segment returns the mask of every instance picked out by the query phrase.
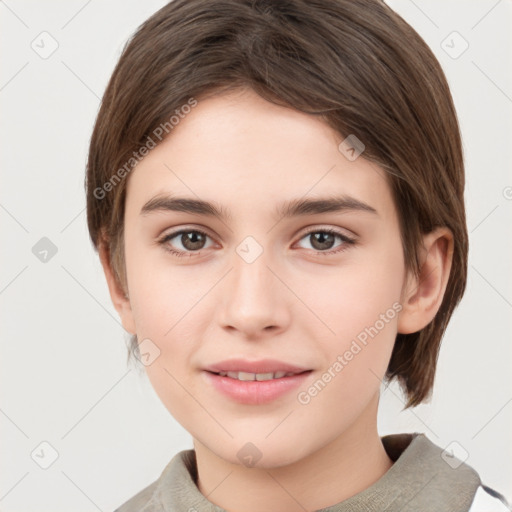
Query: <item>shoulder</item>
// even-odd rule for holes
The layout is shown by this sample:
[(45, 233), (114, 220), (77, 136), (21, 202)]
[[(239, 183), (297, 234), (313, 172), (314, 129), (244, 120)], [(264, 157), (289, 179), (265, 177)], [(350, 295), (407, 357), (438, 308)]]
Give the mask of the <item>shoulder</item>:
[(180, 504), (183, 497), (188, 495), (195, 490), (194, 477), (195, 479), (195, 454), (194, 450), (185, 450), (176, 454), (170, 461), (156, 480), (140, 491), (119, 507), (113, 512), (164, 512), (172, 509), (173, 510)]
[(159, 507), (159, 504), (153, 500), (159, 481), (157, 480), (139, 492), (115, 510), (114, 512), (163, 512), (163, 509)]
[(503, 495), (492, 489), (482, 484), (478, 488), (470, 508), (467, 512), (508, 512), (512, 511), (512, 507), (508, 505), (506, 500)]

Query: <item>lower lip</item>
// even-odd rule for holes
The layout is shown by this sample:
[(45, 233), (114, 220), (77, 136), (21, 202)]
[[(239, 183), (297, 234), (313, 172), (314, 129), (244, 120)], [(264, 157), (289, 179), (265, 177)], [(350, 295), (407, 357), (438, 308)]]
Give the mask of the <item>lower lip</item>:
[(225, 376), (221, 376), (204, 370), (203, 373), (208, 382), (212, 384), (214, 388), (239, 403), (257, 405), (269, 403), (298, 387), (308, 378), (312, 371), (308, 371), (303, 373), (281, 378), (264, 381), (242, 381)]

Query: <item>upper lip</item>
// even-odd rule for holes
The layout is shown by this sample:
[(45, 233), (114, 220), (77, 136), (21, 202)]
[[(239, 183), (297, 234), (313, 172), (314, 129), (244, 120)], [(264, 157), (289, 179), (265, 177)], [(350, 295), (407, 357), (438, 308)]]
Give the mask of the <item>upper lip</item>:
[(265, 359), (252, 361), (241, 359), (230, 359), (228, 360), (221, 361), (204, 368), (204, 370), (216, 373), (223, 372), (238, 371), (250, 373), (274, 373), (279, 371), (283, 371), (289, 373), (301, 373), (310, 370), (309, 368), (301, 367), (277, 360), (271, 359)]

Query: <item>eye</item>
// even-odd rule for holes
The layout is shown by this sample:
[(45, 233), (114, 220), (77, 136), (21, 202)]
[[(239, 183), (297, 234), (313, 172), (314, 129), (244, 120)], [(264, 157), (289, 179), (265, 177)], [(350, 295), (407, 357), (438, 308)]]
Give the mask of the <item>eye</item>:
[[(184, 256), (192, 256), (192, 253), (200, 251), (209, 247), (205, 245), (206, 241), (210, 238), (207, 234), (202, 231), (194, 229), (183, 230), (167, 234), (163, 238), (158, 241), (166, 250), (179, 257)], [(176, 239), (174, 247), (170, 242), (175, 239)], [(176, 245), (178, 246), (176, 250)]]
[[(207, 241), (212, 239), (207, 233), (200, 230), (194, 229), (183, 229), (164, 235), (158, 242), (167, 251), (178, 257), (191, 256), (195, 253), (199, 254), (201, 250), (209, 248), (212, 244), (207, 245)], [(355, 244), (356, 240), (345, 235), (345, 234), (329, 228), (321, 229), (317, 228), (306, 233), (299, 241), (305, 240), (309, 241), (311, 249), (317, 253), (327, 255), (338, 253)], [(337, 238), (340, 242), (335, 246)]]
[[(356, 243), (355, 239), (349, 237), (342, 233), (332, 229), (320, 229), (316, 228), (315, 230), (311, 230), (304, 236), (300, 239), (309, 241), (311, 246), (310, 248), (319, 253), (326, 254), (332, 254), (340, 252), (347, 249), (347, 247)], [(337, 245), (335, 245), (336, 238), (341, 242)]]

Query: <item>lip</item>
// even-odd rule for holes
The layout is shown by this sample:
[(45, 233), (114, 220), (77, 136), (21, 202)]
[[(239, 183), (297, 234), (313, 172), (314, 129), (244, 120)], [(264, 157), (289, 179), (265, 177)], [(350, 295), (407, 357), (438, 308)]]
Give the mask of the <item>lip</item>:
[(311, 374), (312, 370), (295, 375), (263, 381), (241, 381), (226, 376), (222, 376), (206, 371), (201, 372), (208, 384), (212, 385), (216, 390), (238, 403), (252, 405), (260, 405), (269, 403), (288, 393), (302, 384)]
[(264, 359), (252, 361), (241, 359), (229, 359), (216, 363), (204, 368), (205, 371), (216, 373), (232, 371), (239, 371), (251, 373), (274, 373), (279, 371), (283, 371), (287, 373), (293, 373), (298, 374), (312, 369), (311, 368), (301, 367), (274, 359)]

